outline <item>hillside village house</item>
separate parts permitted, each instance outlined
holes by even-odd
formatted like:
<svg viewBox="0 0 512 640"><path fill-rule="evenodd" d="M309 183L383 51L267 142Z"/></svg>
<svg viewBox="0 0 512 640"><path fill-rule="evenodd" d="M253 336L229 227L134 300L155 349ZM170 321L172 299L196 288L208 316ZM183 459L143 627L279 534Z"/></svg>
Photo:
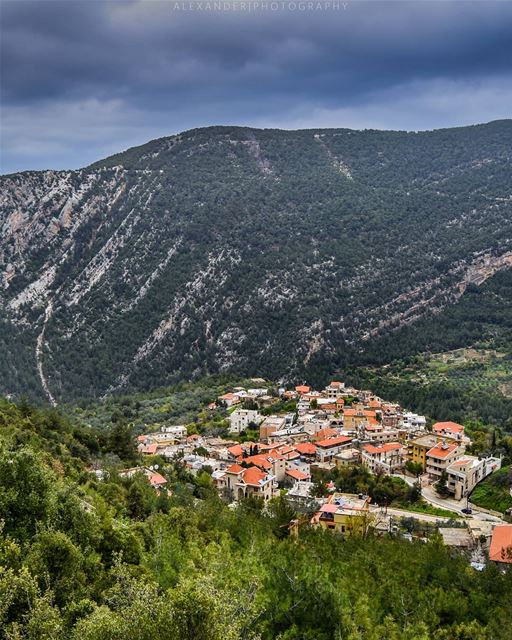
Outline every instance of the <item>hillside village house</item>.
<svg viewBox="0 0 512 640"><path fill-rule="evenodd" d="M244 458L240 458L239 462L244 465L252 465L268 473L271 473L278 482L283 481L285 476L286 466L286 459L277 452L270 453L264 453L258 454Z"/></svg>
<svg viewBox="0 0 512 640"><path fill-rule="evenodd" d="M407 444L407 456L408 460L417 464L421 464L423 472L425 472L427 464L427 454L429 450L436 446L439 441L438 437L432 434L427 434L410 440Z"/></svg>
<svg viewBox="0 0 512 640"><path fill-rule="evenodd" d="M333 461L338 468L343 468L358 465L361 459L361 453L359 449L353 448L349 448L342 451L334 456Z"/></svg>
<svg viewBox="0 0 512 640"><path fill-rule="evenodd" d="M155 470L147 467L134 467L132 468L126 469L119 472L119 476L122 477L131 478L137 474L141 474L145 476L148 480L152 487L158 491L164 488L167 483L167 479Z"/></svg>
<svg viewBox="0 0 512 640"><path fill-rule="evenodd" d="M370 500L369 496L335 493L330 498L313 517L311 521L312 524L327 529L333 530L345 536L352 534L356 534L363 535L367 531L369 524L369 506Z"/></svg>
<svg viewBox="0 0 512 640"><path fill-rule="evenodd" d="M317 451L317 459L321 462L329 461L337 454L344 449L351 448L352 438L345 436L337 436L318 441L315 444Z"/></svg>
<svg viewBox="0 0 512 640"><path fill-rule="evenodd" d="M418 430L419 431L426 429L426 420L425 416L412 413L408 412L403 414L402 422L402 426L406 429L410 431Z"/></svg>
<svg viewBox="0 0 512 640"><path fill-rule="evenodd" d="M235 405L240 404L241 400L240 401L240 396L235 393L227 393L217 397L220 402L224 403L227 408L229 408Z"/></svg>
<svg viewBox="0 0 512 640"><path fill-rule="evenodd" d="M310 387L306 385L299 385L295 387L295 391L300 395L304 395L309 393L311 391L311 387Z"/></svg>
<svg viewBox="0 0 512 640"><path fill-rule="evenodd" d="M447 471L447 469L460 455L462 451L458 444L443 441L438 443L427 452L426 457L426 470L431 481L439 481L443 471Z"/></svg>
<svg viewBox="0 0 512 640"><path fill-rule="evenodd" d="M345 387L344 383L337 381L333 381L324 389L328 399L335 400L341 397L344 391Z"/></svg>
<svg viewBox="0 0 512 640"><path fill-rule="evenodd" d="M456 460L447 467L446 471L448 475L447 484L447 489L453 494L455 499L459 500L469 495L476 485L488 475L501 467L501 460L498 458L478 458L474 456L463 455L463 457Z"/></svg>
<svg viewBox="0 0 512 640"><path fill-rule="evenodd" d="M446 436L450 437L454 439L460 439L464 434L464 426L453 422L438 422L433 425L432 429L433 433L435 433L441 436Z"/></svg>
<svg viewBox="0 0 512 640"><path fill-rule="evenodd" d="M361 456L362 463L366 465L373 473L380 471L387 473L391 473L403 465L403 447L401 443L396 442L377 445L377 446L369 444L362 447Z"/></svg>
<svg viewBox="0 0 512 640"><path fill-rule="evenodd" d="M230 416L229 419L230 424L229 431L231 433L239 433L246 430L248 428L253 425L258 426L264 418L257 410L237 408Z"/></svg>
<svg viewBox="0 0 512 640"><path fill-rule="evenodd" d="M306 461L311 462L315 460L317 451L317 447L313 443L307 442L297 443L295 446L295 450L299 453L301 458Z"/></svg>
<svg viewBox="0 0 512 640"><path fill-rule="evenodd" d="M492 533L491 543L489 553L489 560L495 563L502 568L512 568L512 524L503 524L495 527Z"/></svg>
<svg viewBox="0 0 512 640"><path fill-rule="evenodd" d="M267 442L271 434L277 431L283 430L286 425L286 416L275 416L270 416L266 417L260 425L260 441Z"/></svg>
<svg viewBox="0 0 512 640"><path fill-rule="evenodd" d="M253 466L245 468L238 464L234 464L227 468L223 475L217 481L219 488L227 495L228 499L238 501L244 497L253 496L261 498L266 501L272 498L274 478L271 474L265 472Z"/></svg>
<svg viewBox="0 0 512 640"><path fill-rule="evenodd" d="M471 442L469 437L465 435L464 426L453 422L440 422L433 425L433 433L443 438L448 441L460 443L464 448Z"/></svg>

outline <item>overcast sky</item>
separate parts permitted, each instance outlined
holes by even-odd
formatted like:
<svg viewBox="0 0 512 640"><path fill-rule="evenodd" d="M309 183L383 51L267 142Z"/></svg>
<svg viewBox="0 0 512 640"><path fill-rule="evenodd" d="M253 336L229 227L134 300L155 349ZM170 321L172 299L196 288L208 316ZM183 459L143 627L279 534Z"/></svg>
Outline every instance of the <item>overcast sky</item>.
<svg viewBox="0 0 512 640"><path fill-rule="evenodd" d="M428 129L483 122L512 116L512 1L389 1L322 2L308 7L308 1L257 0L267 8L255 8L256 1L226 2L223 10L214 10L212 0L137 0L1 0L1 173L42 168L77 168L128 147L197 126L231 124L291 128L349 127L353 128Z"/></svg>

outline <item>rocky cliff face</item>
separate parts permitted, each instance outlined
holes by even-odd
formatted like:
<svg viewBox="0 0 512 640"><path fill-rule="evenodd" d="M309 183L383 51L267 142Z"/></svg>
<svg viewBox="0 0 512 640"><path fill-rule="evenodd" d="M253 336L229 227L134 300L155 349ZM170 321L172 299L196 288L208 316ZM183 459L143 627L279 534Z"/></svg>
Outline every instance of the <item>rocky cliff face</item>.
<svg viewBox="0 0 512 640"><path fill-rule="evenodd" d="M79 171L26 172L0 178L0 345L6 357L0 367L0 392L44 394L53 401L80 396L97 396L130 388L157 386L176 379L231 369L278 376L308 368L329 367L356 355L372 337L408 324L459 299L469 283L480 284L498 270L510 268L512 261L512 183L510 169L512 122L504 121L482 126L422 133L335 130L291 132L222 127L198 130L148 143Z"/></svg>

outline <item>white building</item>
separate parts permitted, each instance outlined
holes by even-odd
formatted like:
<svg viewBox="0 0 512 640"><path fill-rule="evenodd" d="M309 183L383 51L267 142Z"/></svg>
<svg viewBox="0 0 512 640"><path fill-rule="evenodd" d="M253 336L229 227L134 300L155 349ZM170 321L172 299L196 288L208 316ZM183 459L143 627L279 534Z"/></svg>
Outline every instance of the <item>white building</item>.
<svg viewBox="0 0 512 640"><path fill-rule="evenodd" d="M230 433L239 433L245 430L252 425L259 426L263 419L263 417L257 410L241 409L236 409L231 415L229 419L230 421L230 427L229 429Z"/></svg>
<svg viewBox="0 0 512 640"><path fill-rule="evenodd" d="M390 473L403 465L403 448L401 443L396 442L383 444L376 446L370 444L363 446L361 456L362 462L374 473L381 470L385 473Z"/></svg>
<svg viewBox="0 0 512 640"><path fill-rule="evenodd" d="M425 430L426 426L426 420L425 416L412 413L408 412L403 414L402 423L403 427L408 430Z"/></svg>

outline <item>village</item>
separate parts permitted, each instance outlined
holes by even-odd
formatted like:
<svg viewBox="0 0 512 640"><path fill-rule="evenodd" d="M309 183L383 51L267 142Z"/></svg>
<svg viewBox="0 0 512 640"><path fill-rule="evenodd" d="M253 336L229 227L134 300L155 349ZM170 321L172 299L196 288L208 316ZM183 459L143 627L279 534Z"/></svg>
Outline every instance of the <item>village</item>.
<svg viewBox="0 0 512 640"><path fill-rule="evenodd" d="M507 551L512 545L512 524L506 524L500 514L477 509L470 501L470 494L477 484L501 466L501 458L476 456L466 452L472 445L463 425L452 422L438 422L428 427L426 417L407 411L397 404L388 402L369 391L356 389L335 380L319 392L304 383L291 388L272 389L263 379L253 379L254 388L235 387L207 406L208 411L225 413L228 426L224 437L189 432L184 425L162 425L159 431L138 435L137 442L139 453L150 461L156 456L182 464L193 476L207 470L220 496L232 505L244 499L259 499L263 504L278 496L283 496L299 516L289 524L293 532L304 523L333 531L341 536L372 531L378 534L401 532L407 537L422 536L428 528L438 530L446 544L470 554L475 568L483 567L487 558L503 567L512 563L512 556ZM317 478L348 469L363 469L374 476L399 478L434 508L432 514L394 508L385 502L378 504L364 493L341 493L332 480L322 485ZM156 491L169 491L166 478L158 471L158 464L123 470L120 475L128 476L142 471ZM413 523L406 533L398 524L406 520ZM448 519L444 514L456 514Z"/></svg>

